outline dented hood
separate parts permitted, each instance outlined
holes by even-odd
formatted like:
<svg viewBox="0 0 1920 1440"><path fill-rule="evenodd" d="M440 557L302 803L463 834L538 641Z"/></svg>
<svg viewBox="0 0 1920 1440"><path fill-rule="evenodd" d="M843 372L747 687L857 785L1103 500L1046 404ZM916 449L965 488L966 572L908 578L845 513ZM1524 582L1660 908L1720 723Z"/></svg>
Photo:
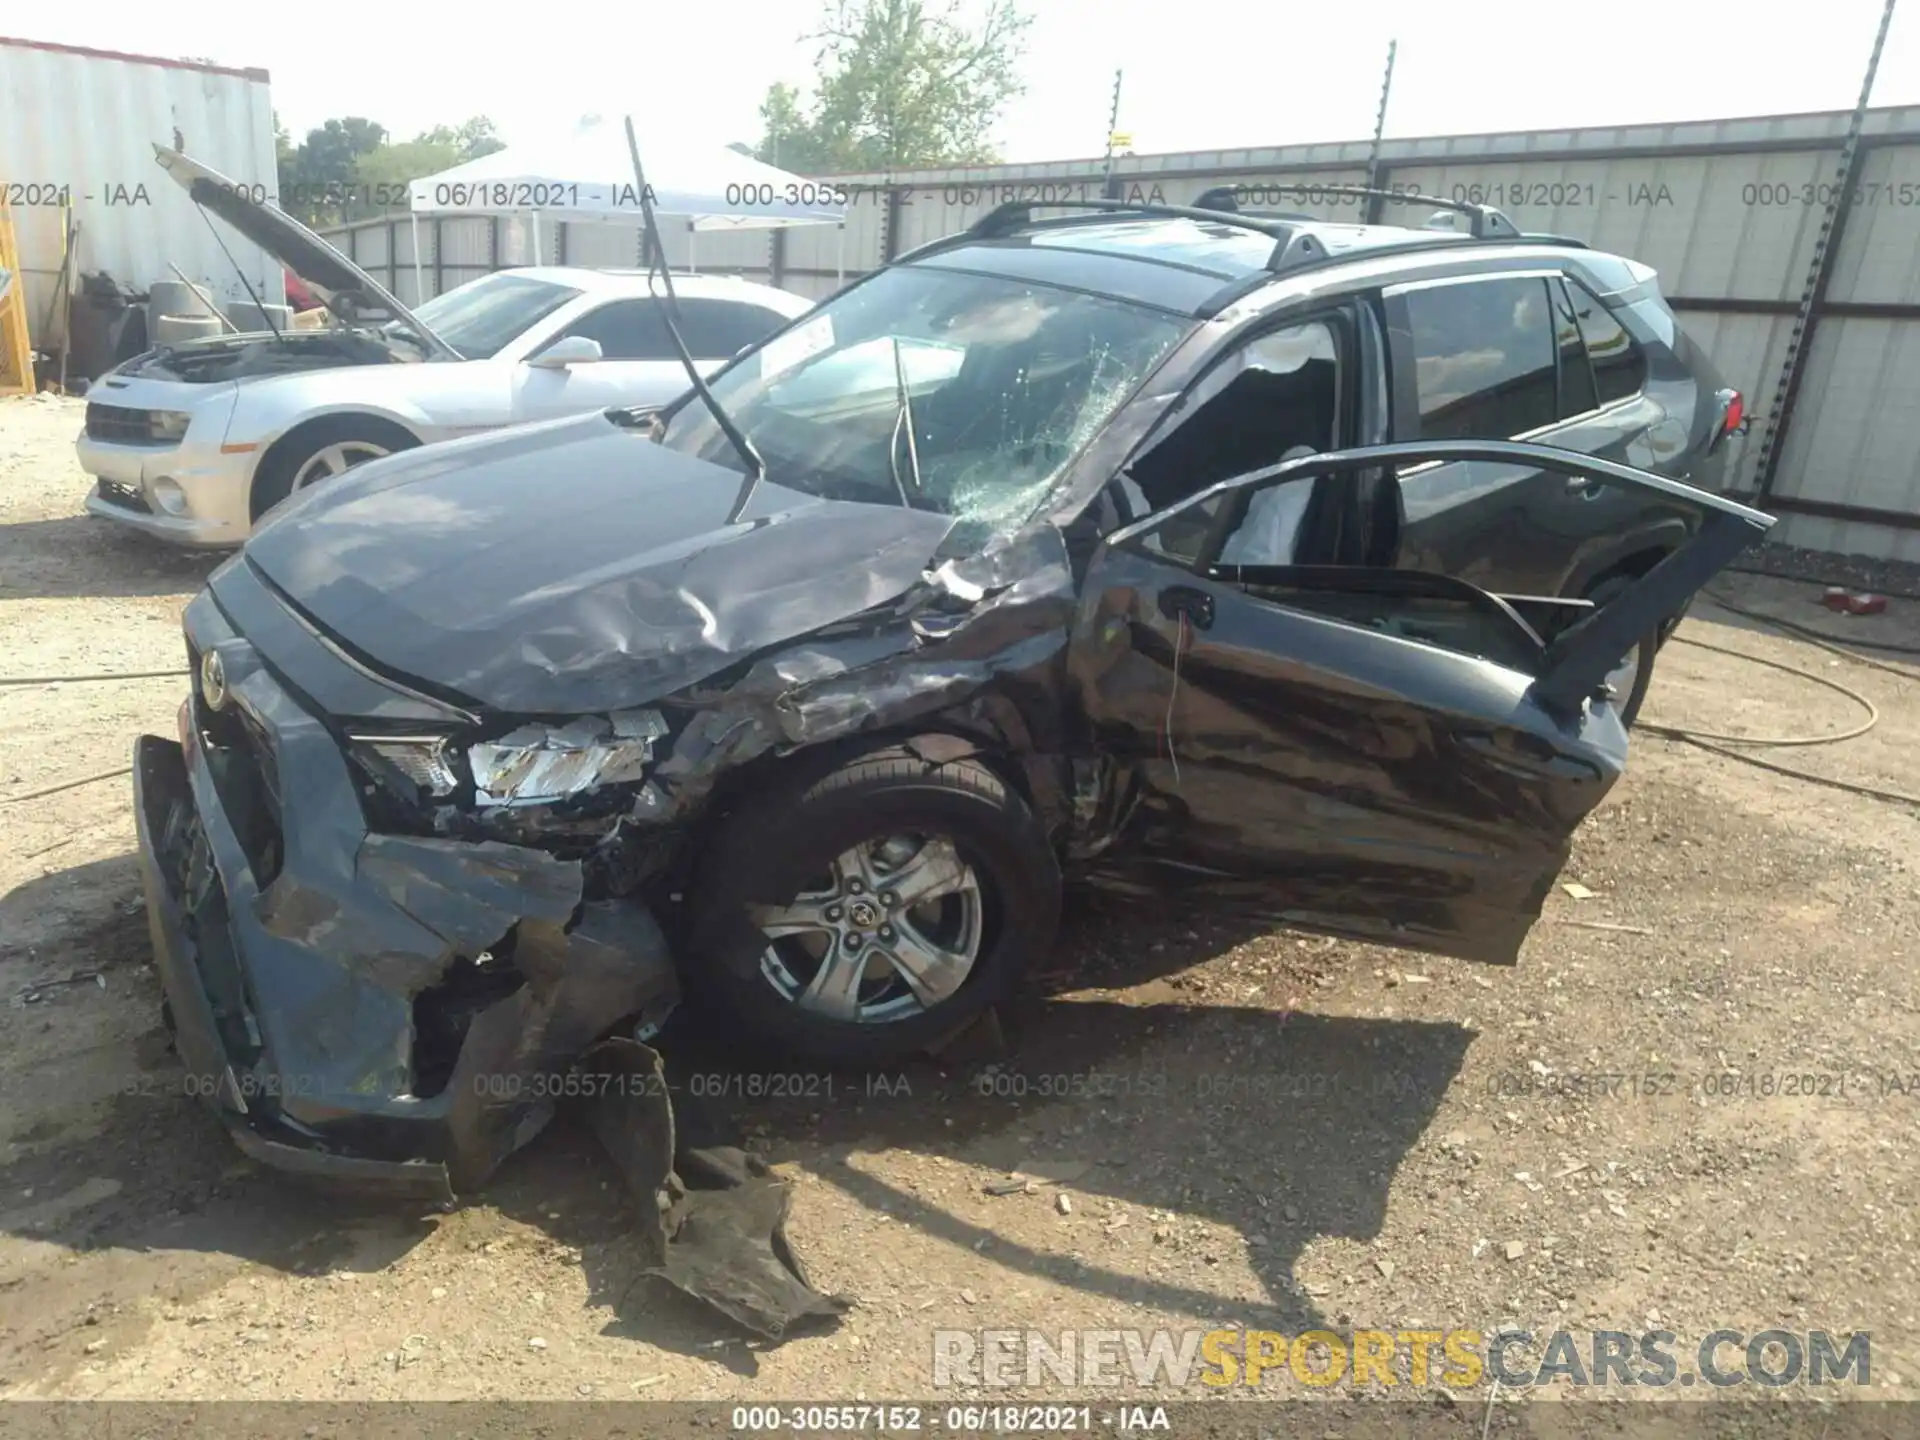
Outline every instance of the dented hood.
<svg viewBox="0 0 1920 1440"><path fill-rule="evenodd" d="M285 507L249 540L242 558L344 648L394 675L496 710L559 715L645 704L712 675L736 661L893 599L917 583L951 527L950 517L924 511L823 499L765 481L737 523L726 522L743 478L736 472L663 448L638 431L595 413L411 451L366 465Z"/></svg>

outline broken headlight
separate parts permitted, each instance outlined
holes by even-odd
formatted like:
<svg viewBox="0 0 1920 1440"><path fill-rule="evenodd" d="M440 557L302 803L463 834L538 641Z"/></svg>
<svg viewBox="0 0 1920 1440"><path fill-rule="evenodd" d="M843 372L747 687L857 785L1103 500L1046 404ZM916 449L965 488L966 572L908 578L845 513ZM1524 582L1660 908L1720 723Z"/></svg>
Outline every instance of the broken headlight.
<svg viewBox="0 0 1920 1440"><path fill-rule="evenodd" d="M445 736L406 736L350 735L351 753L361 765L383 779L396 773L426 795L445 797L453 794L459 784Z"/></svg>
<svg viewBox="0 0 1920 1440"><path fill-rule="evenodd" d="M554 802L605 786L642 781L652 757L652 742L668 733L664 718L655 710L633 710L576 719L561 727L532 722L494 740L475 743L467 751L476 788L476 800L482 805L522 805Z"/></svg>

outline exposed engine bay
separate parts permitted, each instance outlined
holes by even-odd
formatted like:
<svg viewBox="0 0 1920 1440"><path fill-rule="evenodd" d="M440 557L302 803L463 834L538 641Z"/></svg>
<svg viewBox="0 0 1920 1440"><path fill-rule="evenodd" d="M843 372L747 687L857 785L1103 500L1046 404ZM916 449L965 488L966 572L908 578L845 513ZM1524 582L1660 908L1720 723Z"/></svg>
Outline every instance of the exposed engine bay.
<svg viewBox="0 0 1920 1440"><path fill-rule="evenodd" d="M125 363L116 373L121 376L196 384L210 384L332 368L401 363L401 357L389 346L361 331L339 329L314 331L287 331L277 338L271 335L238 335L154 349Z"/></svg>

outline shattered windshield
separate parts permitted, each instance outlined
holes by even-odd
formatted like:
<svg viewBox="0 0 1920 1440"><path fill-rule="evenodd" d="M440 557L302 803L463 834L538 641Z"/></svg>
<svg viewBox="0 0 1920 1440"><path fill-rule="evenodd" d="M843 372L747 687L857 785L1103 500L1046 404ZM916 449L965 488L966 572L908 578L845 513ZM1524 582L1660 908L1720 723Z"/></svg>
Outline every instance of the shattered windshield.
<svg viewBox="0 0 1920 1440"><path fill-rule="evenodd" d="M1030 520L1065 465L1183 334L1184 322L1162 312L1026 282L910 266L884 272L828 303L711 382L715 396L765 460L769 481L829 498L911 505L952 515L981 540ZM703 404L680 403L664 431L663 444L741 472L745 465Z"/></svg>
<svg viewBox="0 0 1920 1440"><path fill-rule="evenodd" d="M418 306L413 313L466 359L489 359L529 327L581 293L579 289L509 273L496 273L465 283Z"/></svg>

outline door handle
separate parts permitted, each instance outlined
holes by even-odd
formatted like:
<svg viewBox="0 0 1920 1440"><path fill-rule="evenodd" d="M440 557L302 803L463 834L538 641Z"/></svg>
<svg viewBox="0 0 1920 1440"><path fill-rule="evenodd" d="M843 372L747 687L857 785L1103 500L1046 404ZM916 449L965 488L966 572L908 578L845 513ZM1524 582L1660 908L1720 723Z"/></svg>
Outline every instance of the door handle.
<svg viewBox="0 0 1920 1440"><path fill-rule="evenodd" d="M1204 630L1211 627L1214 617L1214 598L1206 592L1190 587L1176 586L1161 591L1157 601L1160 612L1169 619L1185 618L1197 629Z"/></svg>

